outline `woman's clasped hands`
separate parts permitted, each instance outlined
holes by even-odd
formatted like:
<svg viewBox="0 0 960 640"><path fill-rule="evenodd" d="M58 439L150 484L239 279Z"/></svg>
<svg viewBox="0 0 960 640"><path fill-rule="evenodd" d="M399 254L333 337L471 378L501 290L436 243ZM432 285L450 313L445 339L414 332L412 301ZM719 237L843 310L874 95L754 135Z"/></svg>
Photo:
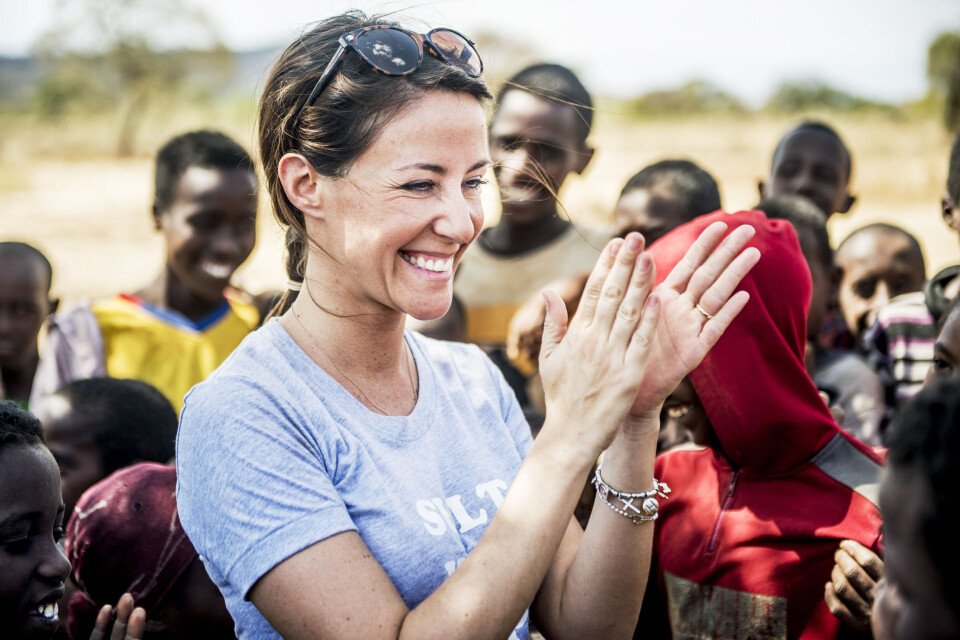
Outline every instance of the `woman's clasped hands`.
<svg viewBox="0 0 960 640"><path fill-rule="evenodd" d="M697 366L749 300L747 292L734 292L741 280L760 259L759 249L744 248L754 235L753 227L742 225L723 239L727 226L719 221L705 229L674 270L657 287L654 261L644 250L644 238L636 232L609 242L589 278L579 308L569 325L564 305L557 294L549 290L544 293L547 309L540 363L548 415L554 410L576 430L576 435L599 452L609 446L622 424L626 428L633 423L654 424L663 401L689 372ZM580 425L594 425L586 432Z"/></svg>

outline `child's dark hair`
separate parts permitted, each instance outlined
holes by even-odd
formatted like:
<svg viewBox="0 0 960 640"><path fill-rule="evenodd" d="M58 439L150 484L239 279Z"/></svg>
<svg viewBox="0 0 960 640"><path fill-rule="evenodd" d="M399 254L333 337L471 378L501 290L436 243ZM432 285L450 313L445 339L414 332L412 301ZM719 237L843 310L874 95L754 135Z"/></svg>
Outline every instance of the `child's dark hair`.
<svg viewBox="0 0 960 640"><path fill-rule="evenodd" d="M52 281L52 267L46 256L40 251L31 245L21 242L10 241L0 242L0 258L4 257L28 261L32 261L39 266L46 279L46 288L48 292Z"/></svg>
<svg viewBox="0 0 960 640"><path fill-rule="evenodd" d="M468 94L482 102L492 97L483 80L469 76L457 66L445 63L430 54L424 55L422 64L416 72L402 77L389 77L377 72L352 52L347 52L331 83L297 116L320 76L339 47L339 36L361 27L379 25L400 26L384 17L369 17L360 11L350 11L320 22L303 34L282 53L267 79L259 107L257 126L260 156L265 183L275 215L282 226L289 227L287 239L288 256L307 256L307 237L303 215L287 198L278 173L278 164L283 155L290 152L302 154L318 173L327 178L340 178L346 175L352 165L376 140L383 128L407 106L418 100L428 91L444 91ZM288 260L288 279L303 281L303 260ZM278 304L278 309L289 306L289 291Z"/></svg>
<svg viewBox="0 0 960 640"><path fill-rule="evenodd" d="M772 163L774 163L785 141L793 134L805 131L821 133L831 137L838 142L844 152L844 163L848 182L851 176L853 168L852 163L852 155L849 148L836 130L828 124L818 121L806 121L787 132L779 141L772 157Z"/></svg>
<svg viewBox="0 0 960 640"><path fill-rule="evenodd" d="M102 377L72 381L52 394L68 400L73 415L83 417L91 430L90 434L100 453L102 470L105 475L139 461L165 463L175 456L175 441L177 429L177 415L171 403L156 388L140 380Z"/></svg>
<svg viewBox="0 0 960 640"><path fill-rule="evenodd" d="M541 98L570 106L577 112L577 131L578 139L582 144L587 138L591 130L593 109L591 96L577 76L569 68L553 63L539 63L525 68L515 74L504 83L498 92L496 102L498 106L509 91L516 90L524 90Z"/></svg>
<svg viewBox="0 0 960 640"><path fill-rule="evenodd" d="M216 131L202 130L185 133L171 139L156 154L154 212L160 212L169 208L174 201L178 180L191 167L226 170L245 170L254 171L252 160L248 152L236 142L224 134Z"/></svg>
<svg viewBox="0 0 960 640"><path fill-rule="evenodd" d="M951 149L948 172L947 183L947 195L952 199L955 206L960 206L960 134L958 134L954 141Z"/></svg>
<svg viewBox="0 0 960 640"><path fill-rule="evenodd" d="M688 160L668 159L653 164L646 167L630 178L620 193L620 198L637 189L649 189L661 185L672 187L681 201L689 220L722 208L720 191L717 183L713 176L696 164Z"/></svg>
<svg viewBox="0 0 960 640"><path fill-rule="evenodd" d="M815 257L825 269L831 269L834 264L834 253L830 243L829 236L826 224L827 218L817 205L804 197L791 195L771 197L760 202L755 208L766 213L768 218L785 219L793 225L799 236L804 233L815 242Z"/></svg>
<svg viewBox="0 0 960 640"><path fill-rule="evenodd" d="M939 569L946 598L954 612L960 613L960 585L952 578L960 573L960 560L954 552L955 544L952 519L960 508L960 376L934 382L925 388L899 410L888 434L888 466L893 469L918 474L929 489L933 508L922 516L918 535L929 555Z"/></svg>
<svg viewBox="0 0 960 640"><path fill-rule="evenodd" d="M42 426L38 419L30 413L22 409L15 403L11 401L0 401L0 450L8 446L19 445L31 446L40 445L45 445Z"/></svg>
<svg viewBox="0 0 960 640"><path fill-rule="evenodd" d="M838 253L854 238L860 235L871 233L876 233L900 236L907 240L912 259L914 259L925 274L925 261L922 249L917 238L905 230L897 226L884 223L874 223L856 230L849 234L840 244L837 249Z"/></svg>

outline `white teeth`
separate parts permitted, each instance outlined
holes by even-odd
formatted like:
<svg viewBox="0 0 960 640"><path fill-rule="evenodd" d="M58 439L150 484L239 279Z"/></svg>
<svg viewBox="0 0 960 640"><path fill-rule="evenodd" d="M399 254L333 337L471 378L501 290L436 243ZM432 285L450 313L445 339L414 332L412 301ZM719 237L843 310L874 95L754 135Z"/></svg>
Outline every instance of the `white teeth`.
<svg viewBox="0 0 960 640"><path fill-rule="evenodd" d="M202 270L213 278L220 279L224 279L229 278L232 273L232 268L228 265L220 264L209 262L204 262L201 266Z"/></svg>
<svg viewBox="0 0 960 640"><path fill-rule="evenodd" d="M679 419L683 417L689 413L692 408L692 404L681 404L668 408L668 417L675 419Z"/></svg>
<svg viewBox="0 0 960 640"><path fill-rule="evenodd" d="M37 609L37 613L48 619L53 619L58 618L59 609L57 603L51 603L53 604L40 605Z"/></svg>
<svg viewBox="0 0 960 640"><path fill-rule="evenodd" d="M445 272L451 270L453 261L452 258L445 261L441 259L426 259L422 257L414 258L401 252L400 254L403 259L409 263L420 268L434 272Z"/></svg>

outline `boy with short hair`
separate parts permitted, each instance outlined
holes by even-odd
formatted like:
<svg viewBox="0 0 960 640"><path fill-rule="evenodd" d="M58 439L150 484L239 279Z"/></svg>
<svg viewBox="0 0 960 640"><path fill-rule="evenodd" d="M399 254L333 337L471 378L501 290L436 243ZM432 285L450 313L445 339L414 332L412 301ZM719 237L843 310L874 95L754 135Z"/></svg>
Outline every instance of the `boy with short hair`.
<svg viewBox="0 0 960 640"><path fill-rule="evenodd" d="M935 324L926 304L923 288L925 280L925 263L921 247L915 237L896 226L877 223L857 230L843 241L837 251L837 263L843 272L840 285L839 302L848 326L870 364L877 372L885 387L886 405L891 410L918 391L933 359L933 347L937 333Z"/></svg>
<svg viewBox="0 0 960 640"><path fill-rule="evenodd" d="M712 175L691 161L682 159L666 159L647 166L629 179L622 190L614 211L616 234L622 238L632 231L642 232L648 247L676 227L698 216L721 209L721 198L718 185Z"/></svg>
<svg viewBox="0 0 960 640"><path fill-rule="evenodd" d="M48 316L55 311L59 301L50 297L52 270L49 260L38 250L24 242L0 242L0 400L8 399L14 401L23 409L27 409L39 360L38 341L39 334Z"/></svg>
<svg viewBox="0 0 960 640"><path fill-rule="evenodd" d="M773 154L770 177L758 184L761 200L784 195L797 195L805 197L818 206L828 218L836 213L847 213L857 199L847 191L852 173L852 157L848 148L835 129L822 122L809 121L800 124L783 136Z"/></svg>
<svg viewBox="0 0 960 640"><path fill-rule="evenodd" d="M164 235L166 260L158 276L136 292L87 303L52 319L49 343L39 367L32 395L34 401L72 380L101 376L142 379L158 388L178 410L185 392L212 372L260 322L258 307L229 290L231 276L253 251L256 236L257 184L253 163L245 150L227 136L214 131L196 131L173 138L158 152L156 164L156 192L153 210L154 227Z"/></svg>
<svg viewBox="0 0 960 640"><path fill-rule="evenodd" d="M589 271L608 237L608 233L576 227L561 213L557 195L570 175L583 173L595 151L587 142L592 120L592 99L584 86L571 70L557 64L539 64L523 69L508 80L499 91L489 133L491 155L502 204L502 216L496 225L483 231L462 260L455 279L455 292L466 310L466 338L493 350L503 350L509 320L522 303L553 279Z"/></svg>
<svg viewBox="0 0 960 640"><path fill-rule="evenodd" d="M63 500L66 506L65 519L69 519L76 502L85 490L115 471L139 462L169 463L174 457L177 426L177 415L168 400L152 386L139 380L100 377L74 381L41 399L34 407L34 412L43 425L47 445L60 465Z"/></svg>

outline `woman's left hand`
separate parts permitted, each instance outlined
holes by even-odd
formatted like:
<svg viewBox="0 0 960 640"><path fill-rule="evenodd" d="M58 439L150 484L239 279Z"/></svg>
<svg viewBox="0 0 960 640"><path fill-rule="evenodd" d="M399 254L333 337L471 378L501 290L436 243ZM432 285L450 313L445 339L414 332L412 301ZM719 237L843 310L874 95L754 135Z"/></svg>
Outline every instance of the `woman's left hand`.
<svg viewBox="0 0 960 640"><path fill-rule="evenodd" d="M756 232L749 224L738 227L720 242L728 227L723 222L717 222L706 228L671 272L653 293L661 302L662 314L652 346L653 350L639 391L629 414L634 417L646 416L658 411L663 401L676 387L684 377L698 365L749 300L749 294L744 291L733 293L741 280L760 259L760 251L755 248L744 248Z"/></svg>

